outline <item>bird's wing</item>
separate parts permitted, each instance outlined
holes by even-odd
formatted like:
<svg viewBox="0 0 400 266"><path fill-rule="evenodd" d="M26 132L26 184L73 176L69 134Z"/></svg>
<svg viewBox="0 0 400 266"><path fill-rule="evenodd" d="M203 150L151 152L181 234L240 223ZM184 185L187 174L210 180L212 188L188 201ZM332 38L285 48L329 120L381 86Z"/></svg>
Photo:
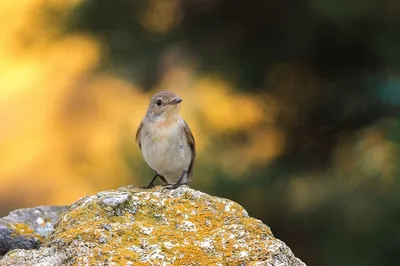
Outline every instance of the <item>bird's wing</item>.
<svg viewBox="0 0 400 266"><path fill-rule="evenodd" d="M143 120L140 124L136 133L135 139L137 143L138 144L140 149L141 149L140 135L143 128Z"/></svg>
<svg viewBox="0 0 400 266"><path fill-rule="evenodd" d="M187 176L189 182L193 175L193 169L196 155L195 140L193 135L187 123L183 119L184 123L184 126L183 126L186 139L191 149L192 153L191 163L190 163L187 174Z"/></svg>

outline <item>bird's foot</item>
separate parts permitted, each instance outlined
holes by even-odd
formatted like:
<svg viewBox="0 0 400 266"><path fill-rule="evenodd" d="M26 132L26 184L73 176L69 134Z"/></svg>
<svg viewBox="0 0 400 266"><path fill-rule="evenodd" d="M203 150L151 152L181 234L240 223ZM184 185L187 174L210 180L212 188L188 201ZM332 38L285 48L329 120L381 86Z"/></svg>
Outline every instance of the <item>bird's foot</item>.
<svg viewBox="0 0 400 266"><path fill-rule="evenodd" d="M170 190L175 189L181 186L181 185L185 185L186 183L186 182L182 180L187 172L188 171L184 170L181 175L177 182L174 184L169 184L163 187L162 191L166 190Z"/></svg>
<svg viewBox="0 0 400 266"><path fill-rule="evenodd" d="M152 179L148 184L147 186L140 187L143 189L150 189L154 187L155 187L154 182L158 176L159 176L157 172L156 172L154 177Z"/></svg>
<svg viewBox="0 0 400 266"><path fill-rule="evenodd" d="M186 184L182 184L179 182L178 182L174 184L169 184L165 186L164 187L162 190L162 191L167 190L172 190L177 188L183 185L187 185Z"/></svg>

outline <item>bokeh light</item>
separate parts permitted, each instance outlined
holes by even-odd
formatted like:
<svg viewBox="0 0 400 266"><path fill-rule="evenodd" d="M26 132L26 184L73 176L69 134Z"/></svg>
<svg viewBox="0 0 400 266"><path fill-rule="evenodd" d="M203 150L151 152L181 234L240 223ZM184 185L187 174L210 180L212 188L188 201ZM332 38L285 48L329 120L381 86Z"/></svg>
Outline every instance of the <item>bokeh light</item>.
<svg viewBox="0 0 400 266"><path fill-rule="evenodd" d="M197 155L193 188L237 201L254 216L270 226L275 235L286 242L298 257L310 265L372 265L394 263L399 249L398 231L400 192L399 164L400 122L399 26L400 8L396 1L323 1L308 0L289 4L281 1L179 1L175 0L143 1L19 0L0 3L0 208L1 215L18 208L40 205L69 204L82 197L103 190L133 184L141 187L152 175L134 140L136 130L146 110L151 94L161 90L171 90L183 97L182 114L196 137Z"/></svg>

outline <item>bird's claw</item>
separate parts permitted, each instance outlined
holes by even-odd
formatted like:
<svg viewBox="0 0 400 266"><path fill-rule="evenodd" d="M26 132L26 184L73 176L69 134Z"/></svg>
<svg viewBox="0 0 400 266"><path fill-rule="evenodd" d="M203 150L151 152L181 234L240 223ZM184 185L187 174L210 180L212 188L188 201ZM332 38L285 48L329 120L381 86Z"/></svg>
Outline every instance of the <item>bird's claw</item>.
<svg viewBox="0 0 400 266"><path fill-rule="evenodd" d="M165 186L164 187L162 190L162 191L167 190L172 190L177 188L181 186L182 185L184 184L181 184L178 182L174 184L169 184Z"/></svg>

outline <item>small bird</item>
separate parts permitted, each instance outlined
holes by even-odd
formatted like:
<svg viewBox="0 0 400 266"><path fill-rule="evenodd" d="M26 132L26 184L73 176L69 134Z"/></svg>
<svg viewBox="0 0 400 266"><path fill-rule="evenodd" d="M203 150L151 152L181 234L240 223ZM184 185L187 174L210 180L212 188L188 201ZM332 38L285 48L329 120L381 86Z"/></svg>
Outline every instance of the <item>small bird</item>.
<svg viewBox="0 0 400 266"><path fill-rule="evenodd" d="M155 94L151 99L146 113L136 133L136 140L144 158L148 165L155 171L155 175L148 185L142 188L152 188L157 177L165 184L165 189L174 189L190 182L193 175L193 169L196 155L195 140L191 131L188 125L180 115L180 104L182 100L179 96L174 93L167 91L162 91Z"/></svg>

